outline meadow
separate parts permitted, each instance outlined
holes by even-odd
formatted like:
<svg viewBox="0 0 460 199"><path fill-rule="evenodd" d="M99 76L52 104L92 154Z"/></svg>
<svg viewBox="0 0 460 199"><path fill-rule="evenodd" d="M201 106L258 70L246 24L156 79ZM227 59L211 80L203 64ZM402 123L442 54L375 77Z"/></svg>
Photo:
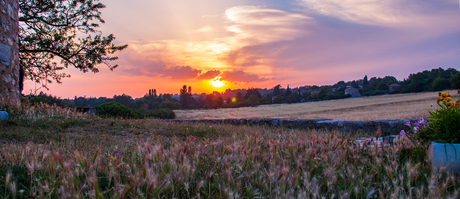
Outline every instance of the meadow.
<svg viewBox="0 0 460 199"><path fill-rule="evenodd" d="M324 101L289 104L283 104L263 105L255 107L246 107L227 109L175 110L176 119L214 119L237 118L286 118L309 119L332 119L356 121L394 119L424 118L429 116L428 111L433 111L436 107L437 92L425 92L421 93L414 93L386 95L352 98ZM457 91L454 90L450 91L444 91L451 94L456 100L458 96Z"/></svg>
<svg viewBox="0 0 460 199"><path fill-rule="evenodd" d="M33 107L25 105L21 107L5 107L10 113L10 119L0 123L0 198L195 198L460 198L460 183L458 175L441 170L432 171L424 150L415 149L409 140L403 139L394 145L388 145L380 148L370 142L361 146L353 143L360 136L378 136L379 132L368 134L343 134L333 131L303 130L257 126L176 122L149 119L141 120L131 120L111 118L103 118L45 105Z"/></svg>

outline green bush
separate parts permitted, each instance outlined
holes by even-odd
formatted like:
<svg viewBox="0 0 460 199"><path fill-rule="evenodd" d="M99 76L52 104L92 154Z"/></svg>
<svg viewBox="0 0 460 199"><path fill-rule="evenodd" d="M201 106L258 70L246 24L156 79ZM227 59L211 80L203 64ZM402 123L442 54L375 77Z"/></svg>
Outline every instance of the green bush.
<svg viewBox="0 0 460 199"><path fill-rule="evenodd" d="M417 135L424 143L433 141L441 143L460 143L460 106L459 101L455 102L451 102L452 100L451 96L445 93L440 93L437 103L439 107L436 111L430 111L431 117L428 118L428 126L419 132Z"/></svg>
<svg viewBox="0 0 460 199"><path fill-rule="evenodd" d="M138 119L143 118L139 111L135 110L134 110L126 106L116 102L106 102L96 107L95 107L98 115L104 117L116 117L129 118Z"/></svg>
<svg viewBox="0 0 460 199"><path fill-rule="evenodd" d="M151 117L163 119L174 119L175 117L175 113L170 109L166 108L162 108L160 109L155 109L151 111L150 111L144 116L149 117Z"/></svg>

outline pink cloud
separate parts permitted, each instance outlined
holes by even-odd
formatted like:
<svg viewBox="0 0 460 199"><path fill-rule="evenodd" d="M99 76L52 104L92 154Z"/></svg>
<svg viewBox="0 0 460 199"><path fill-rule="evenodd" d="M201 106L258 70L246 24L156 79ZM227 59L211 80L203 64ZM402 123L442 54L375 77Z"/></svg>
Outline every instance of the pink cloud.
<svg viewBox="0 0 460 199"><path fill-rule="evenodd" d="M223 77L221 79L226 81L235 82L247 82L245 83L254 82L261 82L270 80L270 79L262 77L258 76L260 75L253 74L249 74L243 71L225 71L219 76Z"/></svg>
<svg viewBox="0 0 460 199"><path fill-rule="evenodd" d="M187 79L191 79L195 78L200 74L202 70L195 69L189 66L175 66L175 67L164 69L161 73L163 77L168 77L172 79L183 79L183 80Z"/></svg>

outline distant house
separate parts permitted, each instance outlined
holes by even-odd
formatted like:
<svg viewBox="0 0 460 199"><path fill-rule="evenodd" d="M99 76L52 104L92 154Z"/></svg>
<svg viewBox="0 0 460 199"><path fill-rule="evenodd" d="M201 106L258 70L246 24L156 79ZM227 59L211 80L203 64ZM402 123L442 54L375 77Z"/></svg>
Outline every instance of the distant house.
<svg viewBox="0 0 460 199"><path fill-rule="evenodd" d="M388 86L390 91L397 89L400 85L395 83L393 84L392 84Z"/></svg>
<svg viewBox="0 0 460 199"><path fill-rule="evenodd" d="M312 90L311 91L311 95L314 96L319 94L321 90L319 89L314 89Z"/></svg>
<svg viewBox="0 0 460 199"><path fill-rule="evenodd" d="M349 94L353 97L360 97L360 92L359 94L358 89L350 86L347 86L346 90L345 88L345 95Z"/></svg>
<svg viewBox="0 0 460 199"><path fill-rule="evenodd" d="M302 89L304 88L300 89L300 93L303 94L308 92L308 90L306 89Z"/></svg>

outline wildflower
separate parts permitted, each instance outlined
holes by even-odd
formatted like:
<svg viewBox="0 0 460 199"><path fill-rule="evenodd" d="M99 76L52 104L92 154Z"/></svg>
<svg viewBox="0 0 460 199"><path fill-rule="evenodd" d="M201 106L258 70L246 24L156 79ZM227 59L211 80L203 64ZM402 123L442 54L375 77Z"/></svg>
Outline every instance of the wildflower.
<svg viewBox="0 0 460 199"><path fill-rule="evenodd" d="M444 98L448 96L447 95L446 93L440 93L439 96Z"/></svg>
<svg viewBox="0 0 460 199"><path fill-rule="evenodd" d="M418 125L417 127L416 125L414 128L413 126L414 132L414 133L418 133L417 132L419 129Z"/></svg>
<svg viewBox="0 0 460 199"><path fill-rule="evenodd" d="M448 97L444 98L445 103L446 102L448 102L452 101L452 98L451 97Z"/></svg>
<svg viewBox="0 0 460 199"><path fill-rule="evenodd" d="M420 123L420 121L418 121L414 123L417 127Z"/></svg>
<svg viewBox="0 0 460 199"><path fill-rule="evenodd" d="M123 153L119 152L119 150L120 149L116 148L114 152L114 154L115 152L117 156L119 156Z"/></svg>
<svg viewBox="0 0 460 199"><path fill-rule="evenodd" d="M410 121L407 121L404 123L405 125L410 127L411 126Z"/></svg>
<svg viewBox="0 0 460 199"><path fill-rule="evenodd" d="M427 119L423 118L421 119L420 119L419 123L422 124L426 122L426 120Z"/></svg>
<svg viewBox="0 0 460 199"><path fill-rule="evenodd" d="M401 130L400 135L405 135L406 134L404 130Z"/></svg>
<svg viewBox="0 0 460 199"><path fill-rule="evenodd" d="M437 99L437 102L443 101L444 98L441 96Z"/></svg>

